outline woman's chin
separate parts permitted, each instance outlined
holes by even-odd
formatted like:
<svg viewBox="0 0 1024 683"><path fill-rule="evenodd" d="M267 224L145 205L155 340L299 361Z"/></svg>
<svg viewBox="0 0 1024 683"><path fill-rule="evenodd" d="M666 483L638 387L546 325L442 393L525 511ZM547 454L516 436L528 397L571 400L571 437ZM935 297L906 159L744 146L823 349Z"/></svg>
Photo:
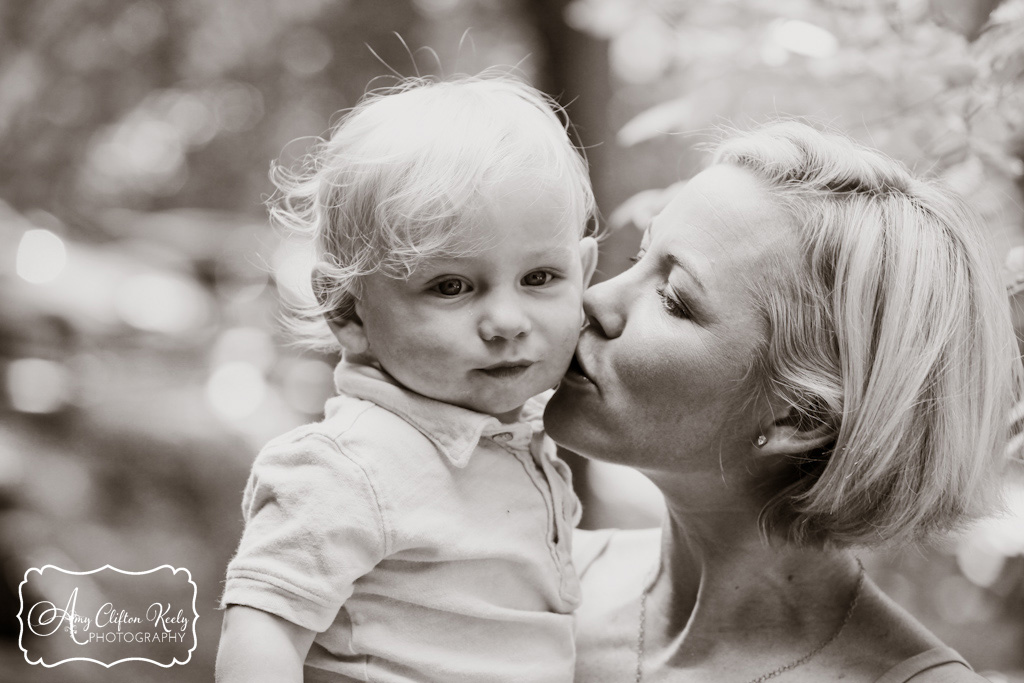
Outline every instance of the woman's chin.
<svg viewBox="0 0 1024 683"><path fill-rule="evenodd" d="M586 448L595 435L595 429L587 424L594 414L583 409L583 404L578 393L570 383L561 382L546 405L544 416L545 430L552 439L561 446L581 455L588 455Z"/></svg>

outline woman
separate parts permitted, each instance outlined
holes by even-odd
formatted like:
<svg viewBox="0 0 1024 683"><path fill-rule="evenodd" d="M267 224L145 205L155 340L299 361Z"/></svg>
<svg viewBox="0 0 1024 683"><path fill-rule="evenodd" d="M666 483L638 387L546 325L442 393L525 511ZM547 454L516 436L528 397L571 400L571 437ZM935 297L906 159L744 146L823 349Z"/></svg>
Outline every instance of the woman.
<svg viewBox="0 0 1024 683"><path fill-rule="evenodd" d="M546 422L555 441L588 457L632 466L647 475L664 494L668 513L661 532L581 533L576 544L584 596L578 627L577 681L640 681L758 682L763 681L933 682L985 680L866 579L854 549L920 541L956 526L995 502L992 485L1005 459L1008 409L1019 395L1019 363L1006 298L973 215L948 191L911 177L902 167L878 153L796 123L781 123L728 141L719 148L713 165L686 184L647 229L635 267L589 290L585 304L590 323L580 339L575 364L547 407Z"/></svg>

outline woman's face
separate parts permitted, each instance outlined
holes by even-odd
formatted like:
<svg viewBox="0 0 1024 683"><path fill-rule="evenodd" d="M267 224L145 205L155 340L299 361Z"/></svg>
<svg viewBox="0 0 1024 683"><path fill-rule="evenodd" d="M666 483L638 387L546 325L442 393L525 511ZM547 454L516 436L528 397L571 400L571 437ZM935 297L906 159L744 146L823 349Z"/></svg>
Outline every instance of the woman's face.
<svg viewBox="0 0 1024 683"><path fill-rule="evenodd" d="M679 473L719 470L737 462L737 456L749 453L765 411L749 400L754 381L749 375L758 345L765 339L765 326L754 302L752 291L770 284L769 272L787 263L796 245L791 222L753 173L735 166L716 165L694 177L654 220L643 238L638 262L625 272L586 291L583 304L591 323L579 340L576 360L548 405L544 420L552 437L563 446L587 456L633 466L652 474L659 471Z"/></svg>

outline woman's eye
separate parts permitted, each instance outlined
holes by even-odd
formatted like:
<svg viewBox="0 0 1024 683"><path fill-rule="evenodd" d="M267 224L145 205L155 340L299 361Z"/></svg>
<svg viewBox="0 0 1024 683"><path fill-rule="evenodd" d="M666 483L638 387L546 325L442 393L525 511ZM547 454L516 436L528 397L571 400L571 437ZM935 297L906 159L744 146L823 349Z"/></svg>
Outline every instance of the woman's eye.
<svg viewBox="0 0 1024 683"><path fill-rule="evenodd" d="M434 285L433 289L443 296L452 297L456 296L468 290L468 285L460 279L452 278L440 282Z"/></svg>
<svg viewBox="0 0 1024 683"><path fill-rule="evenodd" d="M528 274L522 279L521 283L525 286L535 287L545 285L554 277L550 272L544 271L535 271Z"/></svg>
<svg viewBox="0 0 1024 683"><path fill-rule="evenodd" d="M683 318L690 318L690 311L680 302L671 296L663 289L660 288L656 290L658 295L662 302L663 307L673 316Z"/></svg>

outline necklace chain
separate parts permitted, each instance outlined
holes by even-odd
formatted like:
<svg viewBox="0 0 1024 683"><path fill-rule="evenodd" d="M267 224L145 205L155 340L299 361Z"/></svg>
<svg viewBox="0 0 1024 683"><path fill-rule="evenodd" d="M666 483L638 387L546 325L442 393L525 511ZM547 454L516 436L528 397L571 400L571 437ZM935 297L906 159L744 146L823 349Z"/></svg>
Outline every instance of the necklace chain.
<svg viewBox="0 0 1024 683"><path fill-rule="evenodd" d="M852 599L840 624L832 634L813 649L801 657L787 664L752 679L746 683L761 683L780 675L805 663L819 653L838 638L850 620L860 597L865 577L865 570L861 560L857 557L858 571L858 576ZM638 634L637 641L636 683L642 683L645 634L646 610L647 597L653 588L657 577L650 581L641 592Z"/></svg>

